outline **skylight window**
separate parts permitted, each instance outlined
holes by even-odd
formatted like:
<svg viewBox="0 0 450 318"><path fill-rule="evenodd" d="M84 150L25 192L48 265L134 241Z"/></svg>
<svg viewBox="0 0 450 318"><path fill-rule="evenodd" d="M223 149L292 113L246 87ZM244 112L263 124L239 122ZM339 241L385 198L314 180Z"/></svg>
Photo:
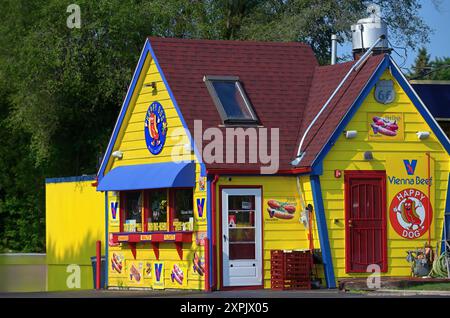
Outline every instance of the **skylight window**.
<svg viewBox="0 0 450 318"><path fill-rule="evenodd" d="M257 124L258 120L240 82L238 77L226 76L205 76L204 80L207 86L209 92L217 108L222 119L225 124Z"/></svg>

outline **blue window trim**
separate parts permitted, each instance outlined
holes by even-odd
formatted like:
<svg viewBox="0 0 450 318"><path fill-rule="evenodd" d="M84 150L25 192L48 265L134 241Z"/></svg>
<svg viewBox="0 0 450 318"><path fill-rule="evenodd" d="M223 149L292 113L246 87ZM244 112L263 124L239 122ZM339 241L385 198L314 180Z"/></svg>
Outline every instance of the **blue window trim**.
<svg viewBox="0 0 450 318"><path fill-rule="evenodd" d="M64 177L56 178L46 178L45 181L46 184L55 183L77 182L86 181L94 181L96 176L94 175L85 175L81 176Z"/></svg>
<svg viewBox="0 0 450 318"><path fill-rule="evenodd" d="M164 84L167 90L187 135L194 148L194 152L201 167L201 175L206 176L206 169L193 138L183 117L177 102L169 85L148 38L146 41L143 48L136 68L132 78L131 84L128 90L116 123L105 154L102 160L101 166L98 173L98 177L99 181L103 178L107 164L108 164L114 146L117 140L118 135L120 131L132 97L135 91L138 80L142 72L144 64L148 55L150 55L156 66Z"/></svg>
<svg viewBox="0 0 450 318"><path fill-rule="evenodd" d="M336 288L336 283L333 265L332 260L330 244L329 239L325 213L321 188L320 180L318 175L311 175L310 178L313 197L315 215L316 217L318 230L323 263L326 283L328 288Z"/></svg>

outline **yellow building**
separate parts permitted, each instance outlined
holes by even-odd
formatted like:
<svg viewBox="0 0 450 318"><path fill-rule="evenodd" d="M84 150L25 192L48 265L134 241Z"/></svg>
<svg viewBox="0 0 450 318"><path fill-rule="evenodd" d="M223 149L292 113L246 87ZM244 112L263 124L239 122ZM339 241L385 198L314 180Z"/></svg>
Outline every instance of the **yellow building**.
<svg viewBox="0 0 450 318"><path fill-rule="evenodd" d="M321 258L318 276L328 288L334 288L341 278L368 276L376 266L383 276L410 276L410 265L405 259L406 251L422 247L427 243L436 246L447 234L444 225L449 179L449 141L389 54L376 54L356 61L330 66L319 66L310 47L300 43L275 43L243 41L218 41L147 38L98 174L98 191L106 192L107 270L108 288L199 289L271 288L271 250L315 250Z"/></svg>
<svg viewBox="0 0 450 318"><path fill-rule="evenodd" d="M95 183L95 176L81 176L79 177L55 178L46 178L46 252L47 274L47 291L54 291L76 289L93 289L94 285L91 257L96 256L96 241L105 242L105 196L101 193L96 191ZM104 242L101 247L104 251Z"/></svg>

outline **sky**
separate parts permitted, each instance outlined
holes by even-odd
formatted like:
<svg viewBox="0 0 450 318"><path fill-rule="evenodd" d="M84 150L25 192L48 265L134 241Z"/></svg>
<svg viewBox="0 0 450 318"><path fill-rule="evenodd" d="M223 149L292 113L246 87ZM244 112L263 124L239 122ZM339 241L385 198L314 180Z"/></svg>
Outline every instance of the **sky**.
<svg viewBox="0 0 450 318"><path fill-rule="evenodd" d="M435 32L429 36L430 42L425 45L432 60L436 57L450 57L450 0L442 0L438 1L439 5L439 12L430 0L421 0L422 7L419 12L420 15L423 19ZM417 51L410 49L407 52L407 58L403 67L409 69L417 56ZM351 54L351 43L345 43L345 44L338 46L338 57L342 54ZM393 53L393 57L399 65L403 64L404 59L399 57L397 54ZM396 51L402 55L404 55L403 50Z"/></svg>

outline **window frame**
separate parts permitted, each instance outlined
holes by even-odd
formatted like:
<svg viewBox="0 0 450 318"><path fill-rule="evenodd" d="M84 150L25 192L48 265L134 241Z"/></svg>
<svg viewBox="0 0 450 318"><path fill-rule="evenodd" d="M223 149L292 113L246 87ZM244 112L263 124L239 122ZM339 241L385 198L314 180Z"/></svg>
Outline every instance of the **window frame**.
<svg viewBox="0 0 450 318"><path fill-rule="evenodd" d="M195 215L194 206L195 205L194 200L195 189L193 188L179 187L181 188L172 188L150 189L138 190L124 191L120 191L119 197L120 199L119 207L120 211L120 227L119 231L123 233L124 231L125 217L127 197L127 194L131 193L135 193L139 192L143 197L142 201L141 224L141 232L136 231L136 233L151 232L174 232L174 227L173 223L175 215L175 195L176 191L185 190L192 190L192 199L193 207L192 205L193 216ZM167 225L165 231L148 231L148 217L150 214L149 202L152 191L157 191L159 190L165 190L166 192L168 204L167 205ZM178 232L184 232L182 231L175 231Z"/></svg>
<svg viewBox="0 0 450 318"><path fill-rule="evenodd" d="M204 75L203 80L214 103L224 124L234 124L259 125L259 118L257 117L253 107L240 81L238 76L226 76L208 75ZM250 119L229 118L226 111L224 106L221 101L213 84L214 81L226 82L230 82L235 84L240 94L249 113L252 118Z"/></svg>
<svg viewBox="0 0 450 318"><path fill-rule="evenodd" d="M121 191L119 196L120 200L120 205L119 203L120 211L120 232L124 232L124 225L126 220L125 217L127 198L127 194L134 193L141 193L141 195L145 195L144 194L142 190L133 190L129 191ZM142 206L141 215L141 232L144 232L145 220L143 219L144 211L143 207ZM142 202L144 202L145 198L144 196ZM141 233L137 231L136 231L136 233Z"/></svg>

